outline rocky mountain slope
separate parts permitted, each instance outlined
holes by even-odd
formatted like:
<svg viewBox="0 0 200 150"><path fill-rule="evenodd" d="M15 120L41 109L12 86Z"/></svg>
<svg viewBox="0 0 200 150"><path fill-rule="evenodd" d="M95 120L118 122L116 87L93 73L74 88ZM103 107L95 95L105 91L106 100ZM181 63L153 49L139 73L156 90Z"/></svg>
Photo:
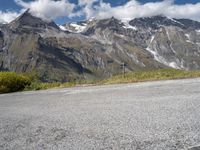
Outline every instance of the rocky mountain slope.
<svg viewBox="0 0 200 150"><path fill-rule="evenodd" d="M200 69L200 23L195 21L184 19L172 19L162 16L158 16L146 18L139 18L128 21L121 21L114 18L99 20L91 20L57 26L54 22L45 21L39 18L33 16L27 11L8 25L0 25L0 69L19 72L28 72L34 70L39 72L40 76L43 81L64 81L87 78L102 78L121 73L121 64L125 63L127 71L143 70L163 68L192 69Z"/></svg>

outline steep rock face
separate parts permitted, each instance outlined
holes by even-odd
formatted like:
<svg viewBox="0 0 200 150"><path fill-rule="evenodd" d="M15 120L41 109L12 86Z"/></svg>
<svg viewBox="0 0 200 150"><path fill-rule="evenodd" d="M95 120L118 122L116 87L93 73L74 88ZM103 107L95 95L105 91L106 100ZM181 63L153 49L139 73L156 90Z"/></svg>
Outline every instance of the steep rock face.
<svg viewBox="0 0 200 150"><path fill-rule="evenodd" d="M200 67L199 63L200 61L199 56L200 49L198 41L199 41L200 37L197 31L196 30L188 29L184 29L179 27L173 26L162 26L158 31L151 35L151 39L149 41L148 47L145 49L147 50L153 55L156 60L170 67L180 69L188 69L186 70L195 69L199 69Z"/></svg>
<svg viewBox="0 0 200 150"><path fill-rule="evenodd" d="M184 24L183 24L180 22L174 19L165 17L166 16L153 16L153 17L137 18L130 21L130 25L136 26L137 28L148 29L149 29L149 28L154 30L158 29L162 26L174 26L182 28L184 28Z"/></svg>
<svg viewBox="0 0 200 150"><path fill-rule="evenodd" d="M4 63L2 67L12 71L19 72L27 72L35 70L39 73L43 81L66 81L83 77L83 73L90 74L92 73L83 67L80 63L75 61L70 55L72 53L70 49L58 46L56 42L58 40L54 37L44 38L37 33L26 33L22 34L15 34L13 40L10 44L8 49L3 51L0 53L1 57L1 61Z"/></svg>
<svg viewBox="0 0 200 150"><path fill-rule="evenodd" d="M79 62L76 62L65 53L68 49L63 49L59 47L56 43L57 39L56 35L65 36L66 34L61 32L55 24L53 23L46 22L38 18L33 16L27 12L26 12L18 18L0 30L0 45L1 47L3 42L5 46L1 51L0 54L1 70L8 70L18 72L27 72L35 70L39 73L43 81L66 81L71 80L75 78L83 78L83 73L90 74L92 73L83 67ZM48 38L46 37L51 36Z"/></svg>
<svg viewBox="0 0 200 150"><path fill-rule="evenodd" d="M200 29L200 22L195 21L187 19L173 19L180 23L185 27L182 28L187 29L195 30Z"/></svg>
<svg viewBox="0 0 200 150"><path fill-rule="evenodd" d="M112 18L98 21L95 25L88 27L84 34L91 37L96 39L105 44L109 44L113 46L117 44L119 50L121 46L122 52L126 52L126 48L121 45L119 47L119 41L115 36L121 37L124 43L132 44L140 49L139 52L144 52L146 57L151 58L160 63L164 65L172 68L183 69L199 69L199 39L200 41L199 33L199 29L200 23L198 22L186 19L174 19L168 18L164 16L153 16L155 17L139 18L134 19L129 22L125 22ZM143 63L143 59L138 60ZM115 47L115 53L117 50ZM137 57L134 53L133 55ZM152 62L152 60L148 59L149 60Z"/></svg>
<svg viewBox="0 0 200 150"><path fill-rule="evenodd" d="M87 35L91 35L95 33L95 31L99 29L102 30L108 29L114 32L119 32L119 30L121 30L123 26L123 24L118 20L112 17L113 18L101 20L98 20L92 24L90 24L87 30L84 34Z"/></svg>
<svg viewBox="0 0 200 150"><path fill-rule="evenodd" d="M130 70L139 70L161 68L166 67L153 59L153 58L149 53L149 52L144 50L142 46L146 47L146 42L144 37L146 36L146 40L151 35L145 35L142 32L138 37L138 32L135 27L128 24L130 23L125 23L118 20L114 18L112 18L110 19L99 20L92 24L88 26L87 30L83 33L81 34L83 34L98 41L106 47L106 55L107 55L114 59L118 64L119 65L125 62L127 65L127 69Z"/></svg>
<svg viewBox="0 0 200 150"><path fill-rule="evenodd" d="M46 21L31 15L31 14L28 9L26 12L25 12L16 19L10 23L8 24L9 28L15 31L17 31L26 32L28 29L33 31L33 30L37 31L37 30L41 32L43 30L54 29L55 31L55 29L59 30L59 28L54 22L50 21Z"/></svg>
<svg viewBox="0 0 200 150"><path fill-rule="evenodd" d="M4 40L3 35L4 37L3 32L0 31L0 50L2 50L4 42Z"/></svg>

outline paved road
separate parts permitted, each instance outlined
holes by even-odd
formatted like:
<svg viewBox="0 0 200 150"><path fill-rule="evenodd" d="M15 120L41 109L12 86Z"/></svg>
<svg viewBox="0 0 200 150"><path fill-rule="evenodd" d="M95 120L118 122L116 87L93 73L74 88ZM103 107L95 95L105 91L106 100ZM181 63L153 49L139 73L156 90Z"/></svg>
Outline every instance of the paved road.
<svg viewBox="0 0 200 150"><path fill-rule="evenodd" d="M81 87L33 92L16 93L5 95L0 95L0 150L8 149L9 150L41 150L45 149L52 150L60 150L64 149L77 150L84 150L117 149L158 150L169 150L186 149L200 144L200 79L189 79L187 80L182 80L155 82L132 84L107 86L87 87Z"/></svg>

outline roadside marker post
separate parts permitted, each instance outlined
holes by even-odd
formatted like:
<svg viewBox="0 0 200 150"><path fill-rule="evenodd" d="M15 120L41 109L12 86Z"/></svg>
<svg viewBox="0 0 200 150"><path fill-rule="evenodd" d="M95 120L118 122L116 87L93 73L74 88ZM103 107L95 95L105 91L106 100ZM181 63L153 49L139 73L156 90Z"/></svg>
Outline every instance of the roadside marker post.
<svg viewBox="0 0 200 150"><path fill-rule="evenodd" d="M126 67L127 65L123 62L124 63L120 65L122 69L123 76L125 79Z"/></svg>

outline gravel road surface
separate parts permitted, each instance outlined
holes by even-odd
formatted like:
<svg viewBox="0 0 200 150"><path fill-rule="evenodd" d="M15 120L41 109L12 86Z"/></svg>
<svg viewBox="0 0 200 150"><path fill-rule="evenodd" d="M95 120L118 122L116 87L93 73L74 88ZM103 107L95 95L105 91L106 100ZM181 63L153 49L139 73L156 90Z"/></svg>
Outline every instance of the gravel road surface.
<svg viewBox="0 0 200 150"><path fill-rule="evenodd" d="M147 150L186 150L190 148L197 150L200 143L200 78L196 79L178 80L152 82L132 84L127 84L103 86L80 87L32 92L28 92L0 95L0 150L92 150Z"/></svg>

